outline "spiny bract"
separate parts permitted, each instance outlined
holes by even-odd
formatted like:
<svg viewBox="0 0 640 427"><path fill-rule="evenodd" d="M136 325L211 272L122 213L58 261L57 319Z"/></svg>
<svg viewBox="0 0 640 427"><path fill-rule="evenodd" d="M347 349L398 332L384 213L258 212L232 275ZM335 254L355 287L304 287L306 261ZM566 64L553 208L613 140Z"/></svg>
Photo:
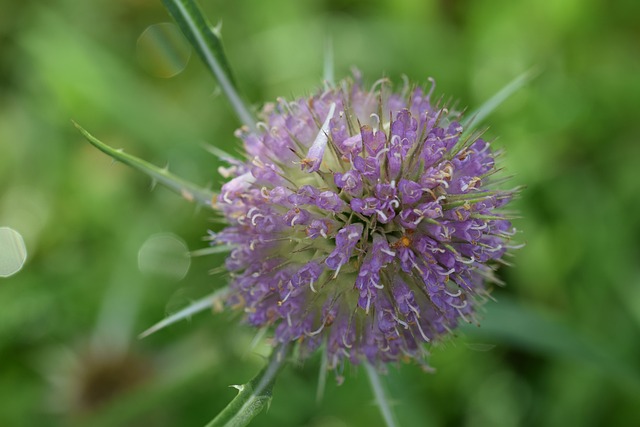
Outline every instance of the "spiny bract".
<svg viewBox="0 0 640 427"><path fill-rule="evenodd" d="M342 368L346 359L356 364L364 360L381 368L387 362L410 358L425 364L426 349L423 344L449 332L461 321L474 321L474 308L486 299L485 281L496 281L492 270L508 248L507 242L515 232L510 222L497 210L511 199L513 192L491 188L496 166L488 141L464 134L459 115L431 101L433 83L429 92L406 85L400 93L395 92L381 79L370 91L364 90L357 75L354 82L344 81L310 97L291 102L282 99L265 107L256 132L244 128L237 131L246 151L246 161L234 161L222 174L233 178L224 185L215 203L230 225L212 237L214 243L232 247L225 264L232 277L229 305L244 309L249 323L257 327L275 325L275 343L298 342L303 357L325 344L330 369Z"/></svg>

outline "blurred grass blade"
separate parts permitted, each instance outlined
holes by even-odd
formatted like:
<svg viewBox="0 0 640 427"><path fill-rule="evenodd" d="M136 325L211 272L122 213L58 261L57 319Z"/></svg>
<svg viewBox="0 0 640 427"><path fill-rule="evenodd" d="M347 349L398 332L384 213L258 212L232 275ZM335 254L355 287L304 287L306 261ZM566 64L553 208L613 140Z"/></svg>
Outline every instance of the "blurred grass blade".
<svg viewBox="0 0 640 427"><path fill-rule="evenodd" d="M239 94L238 90L225 54L220 36L217 29L212 26L205 17L202 11L194 0L162 0L165 6L206 65L214 75L242 123L246 125L251 129L255 129L256 121Z"/></svg>
<svg viewBox="0 0 640 427"><path fill-rule="evenodd" d="M220 160L224 161L228 163L234 163L242 161L232 155L212 145L208 144L202 144L203 148L210 153L215 156Z"/></svg>
<svg viewBox="0 0 640 427"><path fill-rule="evenodd" d="M228 287L224 287L196 301L185 308L157 323L140 334L139 334L138 338L142 339L168 326L202 311L213 307L216 302L221 300L226 296L229 291Z"/></svg>
<svg viewBox="0 0 640 427"><path fill-rule="evenodd" d="M334 57L333 42L331 37L328 37L326 41L325 50L323 70L323 78L326 84L332 87L334 84Z"/></svg>
<svg viewBox="0 0 640 427"><path fill-rule="evenodd" d="M387 427L396 427L397 425L388 399L378 373L375 368L368 363L365 362L364 364L376 401Z"/></svg>
<svg viewBox="0 0 640 427"><path fill-rule="evenodd" d="M272 391L277 375L285 363L288 349L287 345L275 348L266 367L261 370L248 384L232 386L239 390L238 395L205 427L239 427L246 426L263 408L269 404L272 398Z"/></svg>
<svg viewBox="0 0 640 427"><path fill-rule="evenodd" d="M170 173L165 169L158 167L136 157L128 154L120 150L114 149L100 141L79 125L73 121L74 125L87 140L94 146L117 161L121 162L145 174L154 180L179 194L188 201L193 201L213 209L213 200L216 194L209 190L197 186Z"/></svg>
<svg viewBox="0 0 640 427"><path fill-rule="evenodd" d="M465 133L468 133L477 127L488 115L513 94L535 77L539 72L535 69L531 69L518 76L505 86L493 96L482 104L478 109L467 115L465 119L462 120L461 124L465 130Z"/></svg>
<svg viewBox="0 0 640 427"><path fill-rule="evenodd" d="M189 256L194 257L203 256L221 253L230 252L234 247L230 245L218 245L216 246L208 247L200 249L190 252Z"/></svg>
<svg viewBox="0 0 640 427"><path fill-rule="evenodd" d="M316 392L316 403L320 404L324 396L326 385L328 369L328 358L326 345L322 350L321 360L321 364L319 374L318 384Z"/></svg>
<svg viewBox="0 0 640 427"><path fill-rule="evenodd" d="M498 303L487 303L487 312L482 321L480 328L466 324L461 328L469 337L491 343L500 342L529 351L555 358L560 357L582 362L591 365L604 374L618 379L636 392L640 394L640 372L633 366L610 352L609 347L600 345L591 341L580 333L574 330L552 315L515 302L507 297L501 296Z"/></svg>

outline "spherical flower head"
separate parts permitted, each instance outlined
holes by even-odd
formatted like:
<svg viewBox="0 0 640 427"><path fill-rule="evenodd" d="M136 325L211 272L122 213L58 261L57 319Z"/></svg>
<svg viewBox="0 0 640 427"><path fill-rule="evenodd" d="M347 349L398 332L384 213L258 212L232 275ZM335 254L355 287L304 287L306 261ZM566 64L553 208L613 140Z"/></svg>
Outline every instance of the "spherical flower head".
<svg viewBox="0 0 640 427"><path fill-rule="evenodd" d="M214 242L233 247L225 265L232 274L230 306L244 309L248 323L257 327L275 326L275 343L297 342L304 357L324 344L330 368L341 368L346 360L356 364L365 360L381 368L384 363L408 359L425 363L425 344L448 333L462 321L475 321L474 311L487 297L486 283L494 280L495 262L501 260L513 231L511 224L498 209L511 199L512 192L492 188L491 181L496 170L494 155L486 140L465 134L458 115L432 101L433 84L428 94L421 87L394 92L382 80L367 92L356 77L356 82L346 81L311 96L291 102L282 99L264 108L257 132L241 128L236 134L243 141L247 160L232 165L233 178L223 186L216 203L230 225L214 236Z"/></svg>

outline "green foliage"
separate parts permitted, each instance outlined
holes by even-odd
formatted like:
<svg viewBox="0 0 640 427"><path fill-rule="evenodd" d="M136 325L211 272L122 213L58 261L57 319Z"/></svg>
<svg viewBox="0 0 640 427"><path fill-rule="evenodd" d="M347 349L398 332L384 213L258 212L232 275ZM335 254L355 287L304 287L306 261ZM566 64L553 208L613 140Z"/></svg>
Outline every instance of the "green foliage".
<svg viewBox="0 0 640 427"><path fill-rule="evenodd" d="M189 202L196 202L211 209L215 194L211 191L198 187L187 181L169 173L168 168L160 168L136 157L126 153L121 149L115 149L107 145L96 138L74 121L74 125L87 140L95 147L117 161L121 162L146 175L153 180L153 183L160 183L178 194Z"/></svg>
<svg viewBox="0 0 640 427"><path fill-rule="evenodd" d="M244 124L251 128L255 127L256 120L249 111L238 93L238 89L223 49L219 28L212 27L194 0L163 0L163 3L173 18L178 24L204 63L210 70L216 78L223 91L239 117Z"/></svg>
<svg viewBox="0 0 640 427"><path fill-rule="evenodd" d="M205 427L242 427L248 425L254 417L270 404L272 397L273 389L278 373L284 365L288 356L286 347L279 347L273 351L268 364L247 384L232 386L238 390L238 395Z"/></svg>
<svg viewBox="0 0 640 427"><path fill-rule="evenodd" d="M436 93L452 96L471 112L516 76L534 67L542 72L483 121L495 145L506 149L501 165L516 175L512 185L527 185L516 204L522 218L516 222L526 246L515 253L514 267L499 270L507 287L496 289L479 328L473 325L431 350L435 374L424 374L417 366L392 367L384 382L399 426L639 425L638 382L640 343L640 271L637 239L640 229L637 113L640 108L640 57L637 52L638 1L605 2L596 0L452 2L401 0L391 2L214 0L200 3L211 21L224 20L224 42L238 84L256 107L281 95L290 98L322 85L324 53L329 34L332 39L336 80L348 75L351 66L357 66L370 84L384 74L399 84L404 73L413 81L437 80ZM0 282L0 425L204 426L235 397L227 386L245 380L265 364L252 353L269 354L263 340L252 347L255 332L231 313L201 314L188 322L178 322L140 341L137 334L226 285L222 253L193 259L190 272L183 281L141 273L136 264L139 248L150 235L169 231L183 237L193 252L206 247L206 229L219 229L207 209L198 210L161 187L150 192L149 179L113 161L90 146L68 122L75 119L102 140L157 165L170 164L173 173L216 189L223 180L216 170L224 163L201 148L203 141L235 156L239 146L232 132L241 125L204 65L193 59L183 73L167 81L148 75L135 61L136 38L150 25L172 20L160 2L54 0L49 2L4 2L0 19L0 224L22 233L30 256L22 272ZM280 373L269 410L253 419L251 426L356 426L381 425L364 368L346 368L341 387L329 373L322 403L315 403L321 355L302 366L290 366ZM97 367L130 367L113 375L85 376ZM106 381L128 373L129 382Z"/></svg>

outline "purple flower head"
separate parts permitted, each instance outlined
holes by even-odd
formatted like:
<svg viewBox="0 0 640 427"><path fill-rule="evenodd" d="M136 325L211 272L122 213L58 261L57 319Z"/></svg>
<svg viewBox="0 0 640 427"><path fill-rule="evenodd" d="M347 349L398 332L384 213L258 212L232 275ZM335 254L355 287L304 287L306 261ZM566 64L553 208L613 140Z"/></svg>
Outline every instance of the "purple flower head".
<svg viewBox="0 0 640 427"><path fill-rule="evenodd" d="M359 363L366 360L377 365L411 358L422 363L426 354L425 343L444 336L461 322L475 322L475 309L487 296L485 282L493 279L493 264L504 256L515 230L499 209L511 199L512 192L491 187L491 179L496 171L494 155L486 141L464 135L459 115L431 102L431 94L419 89L396 92L382 84L367 92L360 83L347 82L292 103L280 100L263 111L265 126L254 132L238 131L250 160L224 171L232 179L223 186L216 205L230 225L214 236L214 243L233 246L226 266L234 272L229 303L246 311L248 323L259 327L273 326L276 343L298 342L301 355L309 355L321 345L325 346L330 368L339 368L344 362Z"/></svg>

